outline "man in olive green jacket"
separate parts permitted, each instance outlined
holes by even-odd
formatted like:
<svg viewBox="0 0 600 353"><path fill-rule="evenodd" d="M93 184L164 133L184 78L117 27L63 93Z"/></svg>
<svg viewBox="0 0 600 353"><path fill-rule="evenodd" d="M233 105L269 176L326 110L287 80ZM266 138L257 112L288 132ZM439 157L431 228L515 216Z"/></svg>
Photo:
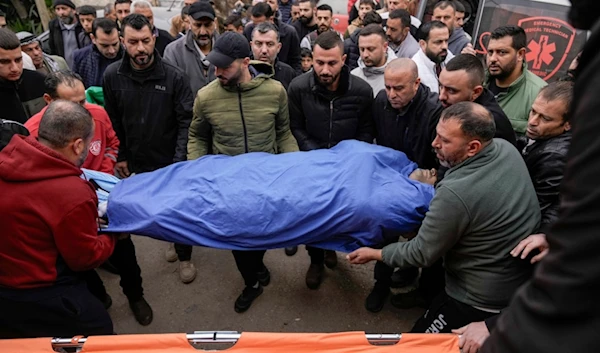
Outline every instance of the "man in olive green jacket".
<svg viewBox="0 0 600 353"><path fill-rule="evenodd" d="M235 155L252 152L281 153L299 151L298 145L290 130L287 97L287 93L281 84L272 78L274 69L268 64L249 60L250 47L245 37L235 32L225 32L216 42L207 58L216 68L215 73L218 78L199 90L194 105L194 115L189 129L188 150L188 160L196 159L210 153L215 154ZM254 300L262 293L263 289L270 281L270 274L263 262L265 251L234 251L233 255L246 287L236 301L234 308L238 313L248 310Z"/></svg>

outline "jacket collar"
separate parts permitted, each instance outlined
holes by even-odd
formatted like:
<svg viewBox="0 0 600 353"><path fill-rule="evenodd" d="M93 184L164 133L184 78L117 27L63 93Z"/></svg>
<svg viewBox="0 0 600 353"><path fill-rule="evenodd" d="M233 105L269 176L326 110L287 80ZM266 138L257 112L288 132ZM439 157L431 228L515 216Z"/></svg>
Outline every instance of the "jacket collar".
<svg viewBox="0 0 600 353"><path fill-rule="evenodd" d="M144 80L150 80L161 79L166 77L166 73L162 64L162 59L160 55L155 48L154 53L155 64L151 74ZM123 57L119 66L117 73L128 77L134 80L139 81L133 77L133 69L130 62L130 57L127 52L124 52Z"/></svg>
<svg viewBox="0 0 600 353"><path fill-rule="evenodd" d="M388 99L386 99L385 105L385 109L394 112L399 115L402 116L406 115L406 114L411 108L416 101L420 101L429 89L422 83L420 83L417 92L413 98L406 107L405 107L401 110L392 107Z"/></svg>
<svg viewBox="0 0 600 353"><path fill-rule="evenodd" d="M339 89L335 92L341 95L352 89L351 85L352 81L350 78L350 73L348 67L345 65L343 65L342 70L340 74L340 80L338 88ZM312 73L310 76L310 83L311 91L315 93L325 94L328 90L321 84L320 84L316 76L316 72L312 69Z"/></svg>
<svg viewBox="0 0 600 353"><path fill-rule="evenodd" d="M426 65L428 69L435 70L435 68L436 64L425 54L421 48L417 51L417 53L418 59ZM445 60L441 64L443 68L446 64L451 58L450 52L448 49L448 54Z"/></svg>
<svg viewBox="0 0 600 353"><path fill-rule="evenodd" d="M509 85L507 93L513 90L518 89L524 84L526 80L526 76L528 72L528 66L526 61L524 60L523 64L522 65L522 72L520 76L513 82ZM485 86L488 86L491 79L494 79L489 76L489 71L486 71L486 81Z"/></svg>
<svg viewBox="0 0 600 353"><path fill-rule="evenodd" d="M273 77L274 73L274 68L269 64L264 62L252 60L251 59L249 69L253 78L248 82L242 83L237 85L236 87L224 86L220 84L222 88L228 91L241 92L248 91L257 87L261 85L265 80Z"/></svg>
<svg viewBox="0 0 600 353"><path fill-rule="evenodd" d="M357 60L358 67L362 69L364 74L368 77L368 76L383 75L385 69L388 63L396 58L395 52L392 48L388 46L386 54L386 61L383 66L379 67L366 67L361 57Z"/></svg>
<svg viewBox="0 0 600 353"><path fill-rule="evenodd" d="M466 160L451 168L446 172L446 176L450 175L453 172L463 167L478 163L479 160L486 158L489 154L494 153L498 147L496 139L494 139L478 153L472 157L466 159Z"/></svg>
<svg viewBox="0 0 600 353"><path fill-rule="evenodd" d="M98 56L99 60L105 60L110 62L114 62L122 59L123 55L125 51L123 46L121 43L119 46L119 50L116 57L113 59L109 59L104 56L97 48L95 44L92 44L92 49L91 49L94 54Z"/></svg>

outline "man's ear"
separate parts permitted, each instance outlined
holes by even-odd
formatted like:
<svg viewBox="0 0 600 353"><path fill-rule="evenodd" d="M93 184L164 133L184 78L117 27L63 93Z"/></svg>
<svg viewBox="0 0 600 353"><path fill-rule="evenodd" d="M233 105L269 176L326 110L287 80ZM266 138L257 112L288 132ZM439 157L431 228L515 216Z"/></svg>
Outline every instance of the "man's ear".
<svg viewBox="0 0 600 353"><path fill-rule="evenodd" d="M282 43L280 42L279 41L278 46L277 53L279 53L282 47Z"/></svg>
<svg viewBox="0 0 600 353"><path fill-rule="evenodd" d="M471 101L475 101L483 92L484 90L483 86L479 85L474 88L472 93L472 97Z"/></svg>
<svg viewBox="0 0 600 353"><path fill-rule="evenodd" d="M467 146L467 156L470 157L474 156L475 155L483 148L483 144L478 140L473 140L469 142Z"/></svg>
<svg viewBox="0 0 600 353"><path fill-rule="evenodd" d="M50 96L49 94L45 93L43 96L43 98L47 105L49 105L53 100Z"/></svg>
<svg viewBox="0 0 600 353"><path fill-rule="evenodd" d="M81 138L77 138L73 143L72 147L74 154L78 156L85 150L86 146L85 145L85 141Z"/></svg>
<svg viewBox="0 0 600 353"><path fill-rule="evenodd" d="M347 54L344 54L342 57L342 62L345 63L346 63Z"/></svg>
<svg viewBox="0 0 600 353"><path fill-rule="evenodd" d="M523 48L519 50L518 49L517 54L518 58L521 62L521 64L525 61L526 49L527 48Z"/></svg>
<svg viewBox="0 0 600 353"><path fill-rule="evenodd" d="M422 51L425 52L425 50L427 46L427 45L426 41L425 41L421 39L420 41L419 39L419 45Z"/></svg>
<svg viewBox="0 0 600 353"><path fill-rule="evenodd" d="M565 131L570 131L571 127L569 122L565 122L567 123L564 123L564 131L567 132Z"/></svg>

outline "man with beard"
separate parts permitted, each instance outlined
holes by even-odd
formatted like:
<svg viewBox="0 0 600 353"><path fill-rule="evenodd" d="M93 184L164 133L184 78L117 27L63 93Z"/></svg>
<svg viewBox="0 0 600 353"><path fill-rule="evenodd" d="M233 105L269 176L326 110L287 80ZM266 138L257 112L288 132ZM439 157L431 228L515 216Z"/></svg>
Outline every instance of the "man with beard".
<svg viewBox="0 0 600 353"><path fill-rule="evenodd" d="M386 3L387 12L381 12L382 19L384 19L384 27L387 27L387 21L389 21L390 16L392 12L398 10L402 10L406 11L409 15L409 23L406 27L412 36L416 35L418 29L422 24L420 20L410 14L409 9L409 5L412 0L387 0Z"/></svg>
<svg viewBox="0 0 600 353"><path fill-rule="evenodd" d="M234 32L226 32L217 40L213 49L206 58L216 67L217 78L199 91L194 104L194 116L189 130L188 159L194 160L210 153L216 154L235 155L254 152L281 153L298 151L298 146L290 130L286 91L280 83L272 79L273 71L271 65L258 61L251 61L249 57L250 48L244 36ZM238 269L244 280L245 288L235 301L234 310L239 313L246 312L270 281L270 273L263 261L265 251L250 251L234 250L232 252Z"/></svg>
<svg viewBox="0 0 600 353"><path fill-rule="evenodd" d="M333 14L333 10L330 5L320 5L316 10L316 15L317 23L318 27L316 31L313 31L308 34L302 39L300 44L301 48L306 48L312 50L315 41L318 35L327 31L333 30L332 26Z"/></svg>
<svg viewBox="0 0 600 353"><path fill-rule="evenodd" d="M274 74L273 78L281 83L287 91L287 89L292 80L296 77L297 73L292 67L278 60L277 55L281 48L281 44L279 41L279 35L277 30L274 25L268 22L264 22L254 27L252 35L252 40L250 43L254 59L270 64L274 70Z"/></svg>
<svg viewBox="0 0 600 353"><path fill-rule="evenodd" d="M485 78L485 73L484 68L479 58L469 54L460 54L450 60L439 76L439 100L445 108L457 103L465 101L469 101L477 103L486 108L492 115L494 119L496 127L496 133L494 137L504 139L516 146L516 137L508 118L497 102L493 94L487 89L483 87L483 82Z"/></svg>
<svg viewBox="0 0 600 353"><path fill-rule="evenodd" d="M372 87L374 96L385 88L384 79L384 72L387 64L397 58L392 50L388 45L386 33L380 25L372 24L363 28L359 34L359 47L361 56L358 62L358 67L351 71L351 74L361 78L367 82Z"/></svg>
<svg viewBox="0 0 600 353"><path fill-rule="evenodd" d="M396 57L403 58L412 58L420 49L419 44L410 32L410 15L406 10L399 9L390 11L386 26L386 32L390 46L394 51Z"/></svg>
<svg viewBox="0 0 600 353"><path fill-rule="evenodd" d="M84 47L84 43L81 41L81 37L84 32L83 28L76 18L75 4L70 0L54 0L53 4L56 16L54 19L49 22L49 42L50 54L55 55L59 55L65 59L70 68L73 64L73 53L78 49Z"/></svg>
<svg viewBox="0 0 600 353"><path fill-rule="evenodd" d="M124 50L120 41L116 22L106 18L102 18L94 21L91 36L93 45L80 49L74 53L74 58L73 71L81 76L86 89L93 86L102 86L104 72L109 65L122 59Z"/></svg>
<svg viewBox="0 0 600 353"><path fill-rule="evenodd" d="M141 14L145 16L149 21L153 27L153 34L156 38L155 43L156 43L155 48L162 57L163 57L166 46L175 40L167 31L157 28L154 24L154 19L152 10L151 5L148 1L144 0L135 0L131 5L131 13Z"/></svg>
<svg viewBox="0 0 600 353"><path fill-rule="evenodd" d="M153 27L145 16L138 14L131 14L122 20L122 39L126 52L121 61L111 64L105 71L103 86L105 106L121 144L119 150L118 161L115 168L120 176L127 177L131 174L152 171L186 159L188 130L191 118L193 98L188 79L180 69L163 60L155 49L155 38L152 33ZM194 266L188 261L182 261L179 266L180 277L185 284L194 280L196 273Z"/></svg>
<svg viewBox="0 0 600 353"><path fill-rule="evenodd" d="M486 60L488 71L488 78L485 85L495 96L498 102L510 120L516 133L520 148L524 147L526 141L525 134L530 108L541 88L545 86L546 82L528 70L526 59L527 43L526 34L522 27L511 25L497 28L491 33L486 56Z"/></svg>
<svg viewBox="0 0 600 353"><path fill-rule="evenodd" d="M482 348L483 353L508 353L535 352L556 353L566 351L581 352L593 350L600 345L600 337L596 333L600 323L600 309L596 302L599 295L600 272L598 265L598 255L600 248L598 208L600 204L597 179L599 167L600 142L598 138L600 102L597 92L600 86L600 3L592 0L571 0L570 22L577 29L592 30L579 61L573 95L574 99L569 113L572 129L572 142L567 156L565 172L560 192L561 202L559 218L546 234L550 250L538 266L531 281L524 285L514 297L509 307L501 314L496 326Z"/></svg>
<svg viewBox="0 0 600 353"><path fill-rule="evenodd" d="M454 56L448 49L449 28L444 24L438 20L423 24L419 29L418 36L420 50L411 58L417 65L421 82L427 86L432 92L439 93L439 85L438 78L443 68Z"/></svg>
<svg viewBox="0 0 600 353"><path fill-rule="evenodd" d="M456 13L455 4L451 1L440 1L434 7L432 19L446 24L450 32L450 36L448 42L448 48L452 54L456 55L460 54L465 47L469 44L469 40L466 35L462 27L457 27L455 23Z"/></svg>
<svg viewBox="0 0 600 353"><path fill-rule="evenodd" d="M446 275L445 290L435 298L427 311L415 324L411 331L415 333L448 333L469 323L485 320L506 307L515 291L529 278L531 272L530 263L512 257L510 252L519 242L537 229L540 222L540 212L534 188L521 155L511 144L501 139L494 139L495 130L494 121L490 113L480 105L470 102L460 102L444 110L436 128L436 137L432 145L441 164L449 169L442 180L437 183L435 195L430 204L429 209L417 234L411 241L387 245L381 250L361 248L349 254L347 258L352 264L363 264L374 260L382 261L389 266L404 268L410 266L427 267L443 257Z"/></svg>
<svg viewBox="0 0 600 353"><path fill-rule="evenodd" d="M190 84L194 98L198 91L216 78L214 65L209 62L206 57L213 48L214 35L217 27L215 20L216 16L214 9L208 1L197 1L190 6L189 13L191 26L185 37L180 38L167 46L165 52L164 59L185 72ZM181 264L185 264L186 268L180 270L180 278L185 284L194 280L197 269L191 262L192 246L183 244L170 244L165 253L166 261L173 262L179 260Z"/></svg>
<svg viewBox="0 0 600 353"><path fill-rule="evenodd" d="M15 135L0 154L0 186L3 195L0 199L0 221L4 235L0 239L0 324L0 338L55 337L70 337L74 335L113 335L113 326L109 315L101 302L90 293L81 277L81 272L94 269L105 261L113 251L117 236L98 233L97 212L97 197L90 183L81 178L81 166L86 158L94 131L94 122L90 114L84 107L72 102L59 100L50 104L39 125L39 139Z"/></svg>
<svg viewBox="0 0 600 353"><path fill-rule="evenodd" d="M358 39L360 31L355 31L350 37L344 40L344 54L346 58L345 63L348 67L350 71L358 67L358 60L360 57L360 50L358 46ZM382 25L382 20L380 15L376 11L371 11L365 15L363 22L365 26L372 24Z"/></svg>
<svg viewBox="0 0 600 353"><path fill-rule="evenodd" d="M43 99L44 91L44 75L34 71L23 69L23 53L21 49L21 44L17 36L13 32L6 28L0 28L0 97L2 97L2 109L0 109L0 118L24 123L33 115L40 111L46 105Z"/></svg>
<svg viewBox="0 0 600 353"><path fill-rule="evenodd" d="M26 32L18 32L17 35L21 43L21 50L31 57L32 62L36 69L36 71L44 75L47 75L53 72L64 70L68 70L69 68L66 62L62 57L54 55L49 55L43 52L39 41L32 33Z"/></svg>
<svg viewBox="0 0 600 353"><path fill-rule="evenodd" d="M259 3L252 7L251 17L253 21L245 27L244 34L248 41L252 41L252 37L254 26L264 22L268 22L273 23L278 30L281 44L282 45L277 57L281 61L291 66L297 73L301 73L301 63L299 38L296 32L292 26L283 23L274 17L273 7L266 3Z"/></svg>
<svg viewBox="0 0 600 353"><path fill-rule="evenodd" d="M309 33L318 29L318 25L315 16L314 18L316 7L317 0L297 0L300 11L300 16L298 20L293 22L292 25L295 29L299 38L303 38Z"/></svg>
<svg viewBox="0 0 600 353"><path fill-rule="evenodd" d="M354 139L370 143L373 141L373 123L371 109L373 94L371 87L363 80L351 74L345 65L344 44L338 34L332 31L327 31L319 36L315 43L313 55L313 70L298 77L291 83L288 90L291 128L301 150L305 151L334 147L339 141ZM337 264L336 252L307 246L307 250L310 257L311 263L306 275L306 284L309 289L318 289L323 277L325 264L328 268L334 268Z"/></svg>

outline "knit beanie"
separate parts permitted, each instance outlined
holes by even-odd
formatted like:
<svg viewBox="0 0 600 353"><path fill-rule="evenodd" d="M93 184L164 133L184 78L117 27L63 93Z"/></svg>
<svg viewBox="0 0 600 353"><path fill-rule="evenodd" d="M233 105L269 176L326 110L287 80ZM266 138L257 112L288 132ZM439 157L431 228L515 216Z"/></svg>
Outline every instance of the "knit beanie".
<svg viewBox="0 0 600 353"><path fill-rule="evenodd" d="M59 5L64 5L69 7L73 9L76 9L76 7L74 3L72 1L68 0L54 0L53 3L53 7L55 7Z"/></svg>

